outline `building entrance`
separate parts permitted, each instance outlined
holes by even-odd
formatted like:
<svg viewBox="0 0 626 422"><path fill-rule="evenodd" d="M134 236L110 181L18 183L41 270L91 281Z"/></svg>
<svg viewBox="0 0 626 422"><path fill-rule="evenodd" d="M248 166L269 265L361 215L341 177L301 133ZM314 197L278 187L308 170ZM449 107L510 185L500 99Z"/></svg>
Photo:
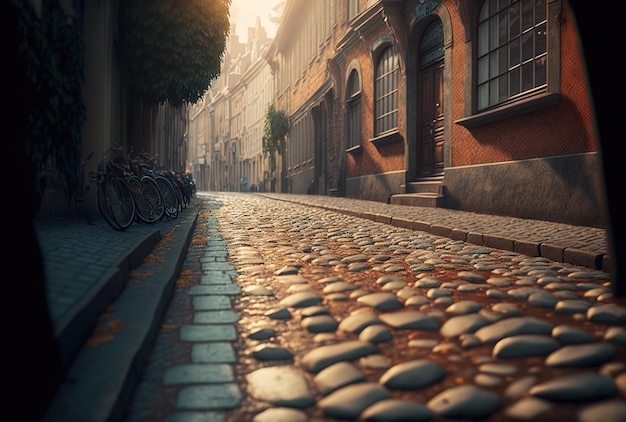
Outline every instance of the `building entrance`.
<svg viewBox="0 0 626 422"><path fill-rule="evenodd" d="M444 167L444 106L443 83L444 59L443 29L441 21L437 19L430 24L425 31L420 43L419 58L420 70L418 74L419 117L418 138L418 158L417 173L419 178L425 178L442 175Z"/></svg>

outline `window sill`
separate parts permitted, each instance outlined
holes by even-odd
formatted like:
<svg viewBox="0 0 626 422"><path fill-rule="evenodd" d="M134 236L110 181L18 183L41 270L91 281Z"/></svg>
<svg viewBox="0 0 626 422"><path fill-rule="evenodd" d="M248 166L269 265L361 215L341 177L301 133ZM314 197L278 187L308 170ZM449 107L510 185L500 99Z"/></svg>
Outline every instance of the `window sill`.
<svg viewBox="0 0 626 422"><path fill-rule="evenodd" d="M362 152L362 146L360 145L355 145L357 146L353 146L346 149L346 153L350 154L355 155Z"/></svg>
<svg viewBox="0 0 626 422"><path fill-rule="evenodd" d="M561 96L559 93L545 93L491 110L456 120L455 123L469 129L496 122L517 116L555 106L558 102Z"/></svg>
<svg viewBox="0 0 626 422"><path fill-rule="evenodd" d="M376 137L370 139L369 141L376 146L380 146L399 141L403 139L397 128L393 130L385 133Z"/></svg>

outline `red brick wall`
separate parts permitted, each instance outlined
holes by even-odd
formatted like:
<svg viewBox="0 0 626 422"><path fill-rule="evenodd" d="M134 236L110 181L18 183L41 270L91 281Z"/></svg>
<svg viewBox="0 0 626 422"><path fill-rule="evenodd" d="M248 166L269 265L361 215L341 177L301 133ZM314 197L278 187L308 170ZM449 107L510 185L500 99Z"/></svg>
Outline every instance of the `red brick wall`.
<svg viewBox="0 0 626 422"><path fill-rule="evenodd" d="M371 44L382 35L391 35L383 23L377 30L370 34L354 48L350 50L350 56L357 58L361 66L362 90L361 94L362 126L362 150L355 154L348 154L347 163L347 177L353 177L370 174L375 174L405 169L405 155L404 143L400 141L384 145L377 146L369 141L374 135L374 109L374 64L371 57ZM404 132L404 124L401 111L403 107L400 96L399 104L398 123L400 134ZM340 74L345 80L346 68L352 59L345 62ZM404 80L400 75L399 86L399 92L402 93L404 89ZM341 80L342 90L346 85L347 81ZM345 94L342 93L341 102L345 100Z"/></svg>
<svg viewBox="0 0 626 422"><path fill-rule="evenodd" d="M575 28L564 1L563 14L564 21L561 25L561 98L558 104L554 107L468 130L459 125L453 124L451 133L452 149L452 166L457 166L554 156L598 151L598 147L593 133L584 74L583 56L580 52ZM459 16L455 11L454 2L448 0L445 5L449 8L454 30L453 70L452 85L452 121L463 117L464 82L463 77L466 57L464 45L460 41L464 33Z"/></svg>

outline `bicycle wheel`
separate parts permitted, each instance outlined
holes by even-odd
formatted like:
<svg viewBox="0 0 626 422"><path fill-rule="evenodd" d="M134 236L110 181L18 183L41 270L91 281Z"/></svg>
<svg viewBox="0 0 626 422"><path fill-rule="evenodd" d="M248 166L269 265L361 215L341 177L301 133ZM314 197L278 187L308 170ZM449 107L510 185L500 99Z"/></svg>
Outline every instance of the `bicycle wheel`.
<svg viewBox="0 0 626 422"><path fill-rule="evenodd" d="M108 177L104 177L102 181L98 181L97 186L97 202L99 213L108 224L115 230L123 230L121 226L117 224L117 223L113 217L108 197L117 197L118 195L115 191L114 182Z"/></svg>
<svg viewBox="0 0 626 422"><path fill-rule="evenodd" d="M144 194L151 206L150 218L154 221L158 221L164 218L165 214L165 205L164 200L159 187L153 177L146 175L140 178L142 183Z"/></svg>
<svg viewBox="0 0 626 422"><path fill-rule="evenodd" d="M160 176L156 176L155 181L159 187L160 191L162 195L165 208L165 213L166 217L172 219L177 218L179 211L178 199L174 188L168 180L164 177Z"/></svg>
<svg viewBox="0 0 626 422"><path fill-rule="evenodd" d="M149 177L140 178L134 174L126 178L134 197L137 211L136 214L140 221L151 224L161 219L164 215L164 206L161 194L154 180Z"/></svg>
<svg viewBox="0 0 626 422"><path fill-rule="evenodd" d="M148 213L146 203L146 201L144 201L142 196L143 190L140 179L136 176L131 176L124 178L127 184L131 191L133 199L136 209L135 217L137 221L145 222L143 215Z"/></svg>
<svg viewBox="0 0 626 422"><path fill-rule="evenodd" d="M184 198L179 185L177 181L171 173L167 172L162 175L164 176L170 183L174 189L178 203L178 210L179 214L183 210L184 206Z"/></svg>
<svg viewBox="0 0 626 422"><path fill-rule="evenodd" d="M98 187L98 205L100 213L110 226L117 230L126 230L133 222L136 212L136 208L132 193L123 180L114 175L107 175Z"/></svg>
<svg viewBox="0 0 626 422"><path fill-rule="evenodd" d="M136 216L138 221L151 224L157 221L156 220L153 213L152 206L149 199L145 193L144 185L139 177L135 175L132 175L125 178L132 192L136 207Z"/></svg>

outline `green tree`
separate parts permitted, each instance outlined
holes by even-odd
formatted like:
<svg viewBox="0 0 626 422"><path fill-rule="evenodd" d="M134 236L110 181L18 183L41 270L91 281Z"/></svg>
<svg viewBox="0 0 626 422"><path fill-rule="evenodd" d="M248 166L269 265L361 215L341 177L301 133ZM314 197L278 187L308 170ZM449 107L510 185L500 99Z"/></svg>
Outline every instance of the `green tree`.
<svg viewBox="0 0 626 422"><path fill-rule="evenodd" d="M263 152L273 154L277 151L279 155L283 155L285 138L288 132L288 119L284 111L276 110L275 106L272 102L267 108L264 123L264 129L262 141Z"/></svg>
<svg viewBox="0 0 626 422"><path fill-rule="evenodd" d="M286 164L285 153L286 149L285 138L288 132L288 118L284 111L276 109L275 105L272 102L267 108L264 123L262 142L262 148L264 153L270 153L271 165L272 174L276 169L276 152L284 158L281 161L282 165L281 172L281 187L284 191L286 187L286 182L285 178L286 172Z"/></svg>
<svg viewBox="0 0 626 422"><path fill-rule="evenodd" d="M120 6L120 17L123 45L129 68L129 85L136 94L151 103L161 103L168 102L176 108L186 102L194 103L204 95L212 80L218 76L230 26L229 21L230 0L125 0Z"/></svg>

